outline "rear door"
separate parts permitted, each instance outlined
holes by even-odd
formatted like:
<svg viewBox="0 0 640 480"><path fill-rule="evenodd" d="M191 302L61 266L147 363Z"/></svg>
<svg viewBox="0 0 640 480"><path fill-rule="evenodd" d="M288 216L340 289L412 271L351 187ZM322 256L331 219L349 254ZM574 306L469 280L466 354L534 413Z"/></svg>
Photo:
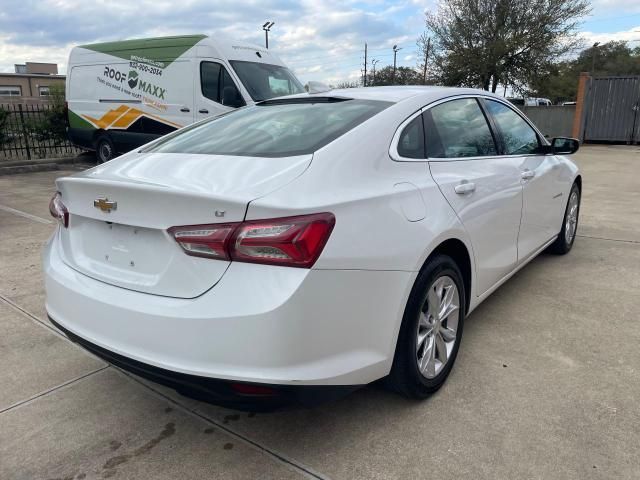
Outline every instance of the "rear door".
<svg viewBox="0 0 640 480"><path fill-rule="evenodd" d="M502 143L502 153L518 166L523 190L523 202L521 224L518 239L518 261L524 261L558 233L560 229L566 199L563 195L566 188L566 180L561 179L560 161L553 155L545 155L540 152L541 140L538 134L521 115L507 105L496 100L482 99L487 111L493 120Z"/></svg>
<svg viewBox="0 0 640 480"><path fill-rule="evenodd" d="M204 119L212 116L216 116L247 104L242 96L232 75L221 61L213 58L202 58L197 60L197 71L195 77L194 93L196 110L195 115L196 121Z"/></svg>
<svg viewBox="0 0 640 480"><path fill-rule="evenodd" d="M445 197L457 214L470 236L476 261L477 283L477 294L481 295L514 269L517 263L517 244L522 205L522 188L518 161L512 158L500 156L495 137L477 98L467 97L442 102L430 107L423 112L427 153L431 174Z"/></svg>

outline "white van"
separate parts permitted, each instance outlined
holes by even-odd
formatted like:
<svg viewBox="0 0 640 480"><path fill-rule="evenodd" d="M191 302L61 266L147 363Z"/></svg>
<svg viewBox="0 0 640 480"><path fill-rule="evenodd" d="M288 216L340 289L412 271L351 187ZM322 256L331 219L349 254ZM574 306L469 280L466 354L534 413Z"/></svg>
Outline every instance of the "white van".
<svg viewBox="0 0 640 480"><path fill-rule="evenodd" d="M506 99L516 106L553 106L551 100L544 98L532 97L516 98L512 98L510 97Z"/></svg>
<svg viewBox="0 0 640 480"><path fill-rule="evenodd" d="M218 41L203 35L190 35L132 40L84 45L73 48L70 54L66 83L66 97L68 109L68 132L71 142L86 149L95 150L99 161L107 161L118 153L126 152L176 129L208 117L218 115L238 107L279 96L305 92L302 84L277 56L262 47L235 41Z"/></svg>

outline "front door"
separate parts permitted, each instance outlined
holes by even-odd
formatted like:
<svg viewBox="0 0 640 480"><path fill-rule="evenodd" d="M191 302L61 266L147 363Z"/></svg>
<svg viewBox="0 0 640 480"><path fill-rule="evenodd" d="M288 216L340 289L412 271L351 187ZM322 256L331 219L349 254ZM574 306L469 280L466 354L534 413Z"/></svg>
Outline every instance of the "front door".
<svg viewBox="0 0 640 480"><path fill-rule="evenodd" d="M199 59L197 62L197 73L195 76L195 117L197 121L213 116L217 116L230 110L245 105L245 103L235 82L231 75L223 63L215 59Z"/></svg>
<svg viewBox="0 0 640 480"><path fill-rule="evenodd" d="M517 165L523 188L523 201L521 223L518 239L518 262L525 261L560 231L566 200L563 196L567 179L560 178L561 173L560 162L554 155L544 155L540 153L541 140L536 132L521 115L505 104L494 100L483 99L487 111L494 121L503 143L502 148L504 155Z"/></svg>
<svg viewBox="0 0 640 480"><path fill-rule="evenodd" d="M512 158L499 156L496 141L477 99L473 98L463 98L443 102L427 109L424 114L425 133L431 174L445 197L458 216L471 238L476 263L477 295L481 295L514 269L517 263L517 244L522 205L522 188L519 162Z"/></svg>

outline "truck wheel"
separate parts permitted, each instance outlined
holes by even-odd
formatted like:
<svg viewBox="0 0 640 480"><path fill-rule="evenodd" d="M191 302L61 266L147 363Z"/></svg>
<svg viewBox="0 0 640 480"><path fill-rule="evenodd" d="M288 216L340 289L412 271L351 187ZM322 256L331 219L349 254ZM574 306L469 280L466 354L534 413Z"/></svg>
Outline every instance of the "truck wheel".
<svg viewBox="0 0 640 480"><path fill-rule="evenodd" d="M96 147L96 156L98 163L103 163L108 161L115 157L115 148L111 140L108 135L104 134L97 138Z"/></svg>

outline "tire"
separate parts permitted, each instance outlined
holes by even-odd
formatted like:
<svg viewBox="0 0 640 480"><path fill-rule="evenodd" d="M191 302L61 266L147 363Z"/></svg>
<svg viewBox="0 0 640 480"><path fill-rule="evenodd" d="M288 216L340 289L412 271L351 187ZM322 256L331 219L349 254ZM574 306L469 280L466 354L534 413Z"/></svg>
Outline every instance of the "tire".
<svg viewBox="0 0 640 480"><path fill-rule="evenodd" d="M466 296L462 274L451 257L444 255L437 255L428 261L419 273L408 300L398 338L391 372L385 380L388 387L409 398L422 399L435 392L444 384L454 364L461 341L466 310ZM453 304L457 303L457 308L446 315L439 316L438 310L446 298L445 292L450 292ZM444 353L446 351L446 359L443 363Z"/></svg>
<svg viewBox="0 0 640 480"><path fill-rule="evenodd" d="M574 183L571 189L565 210L562 226L557 238L549 247L548 252L559 255L564 255L570 251L575 241L577 230L579 217L581 194L578 185Z"/></svg>
<svg viewBox="0 0 640 480"><path fill-rule="evenodd" d="M98 163L104 163L112 159L116 156L116 153L114 145L109 136L105 134L101 134L98 138L96 142L96 156Z"/></svg>

